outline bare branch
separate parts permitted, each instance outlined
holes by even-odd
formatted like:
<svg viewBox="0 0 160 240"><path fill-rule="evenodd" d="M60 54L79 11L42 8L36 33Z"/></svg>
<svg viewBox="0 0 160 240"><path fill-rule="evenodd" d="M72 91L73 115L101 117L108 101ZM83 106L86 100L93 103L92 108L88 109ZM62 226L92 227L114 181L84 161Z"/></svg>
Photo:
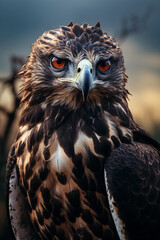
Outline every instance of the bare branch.
<svg viewBox="0 0 160 240"><path fill-rule="evenodd" d="M9 135L10 134L13 123L16 117L16 113L20 103L20 99L16 91L16 87L15 84L16 80L16 76L20 68L24 63L24 61L22 58L16 57L12 56L14 57L11 57L11 66L12 72L10 77L0 79L2 84L2 90L3 92L5 88L10 87L13 95L14 109L13 108L12 112L8 112L7 109L4 108L6 107L0 106L0 112L1 114L5 114L8 118L7 123L3 132L4 132L3 135L0 140L0 144L1 146L0 151L0 155L3 156L7 151L6 147Z"/></svg>
<svg viewBox="0 0 160 240"><path fill-rule="evenodd" d="M119 33L116 37L120 43L124 42L131 34L138 33L144 31L153 12L154 8L154 4L150 4L147 8L142 16L133 15L129 18L123 17L121 23L121 29Z"/></svg>
<svg viewBox="0 0 160 240"><path fill-rule="evenodd" d="M0 112L1 112L8 116L9 115L9 111L8 113L7 111L4 107L0 106Z"/></svg>

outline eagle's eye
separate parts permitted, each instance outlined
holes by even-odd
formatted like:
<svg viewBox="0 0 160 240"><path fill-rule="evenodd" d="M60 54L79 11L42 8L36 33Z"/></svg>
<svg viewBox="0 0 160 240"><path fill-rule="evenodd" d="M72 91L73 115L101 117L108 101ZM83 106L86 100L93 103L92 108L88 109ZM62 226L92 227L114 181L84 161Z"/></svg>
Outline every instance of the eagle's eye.
<svg viewBox="0 0 160 240"><path fill-rule="evenodd" d="M99 61L99 63L97 64L97 68L101 73L105 73L105 72L109 71L110 67L111 69L111 64L110 60L103 60Z"/></svg>
<svg viewBox="0 0 160 240"><path fill-rule="evenodd" d="M51 60L51 63L53 67L57 70L63 70L65 67L67 63L67 61L63 59L53 56Z"/></svg>

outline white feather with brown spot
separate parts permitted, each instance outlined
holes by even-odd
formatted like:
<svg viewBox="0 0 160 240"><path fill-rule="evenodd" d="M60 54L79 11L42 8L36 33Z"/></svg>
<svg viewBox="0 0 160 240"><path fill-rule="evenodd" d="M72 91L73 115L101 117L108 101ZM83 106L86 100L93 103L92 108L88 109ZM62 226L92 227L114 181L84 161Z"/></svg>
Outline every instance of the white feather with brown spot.
<svg viewBox="0 0 160 240"><path fill-rule="evenodd" d="M120 219L117 213L118 213L118 209L116 207L114 203L115 202L113 197L109 189L108 184L107 174L105 170L104 174L106 189L107 194L109 203L109 206L111 213L112 216L115 224L118 235L120 239L121 240L127 240L127 237L125 233L125 226L124 222Z"/></svg>

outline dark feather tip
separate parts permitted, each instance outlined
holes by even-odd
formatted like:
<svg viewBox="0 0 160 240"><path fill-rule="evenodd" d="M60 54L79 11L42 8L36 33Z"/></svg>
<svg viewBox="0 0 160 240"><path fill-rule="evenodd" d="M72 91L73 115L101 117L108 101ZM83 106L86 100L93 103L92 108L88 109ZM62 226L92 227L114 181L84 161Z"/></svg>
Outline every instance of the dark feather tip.
<svg viewBox="0 0 160 240"><path fill-rule="evenodd" d="M100 22L97 22L97 25L96 23L95 27L100 28L101 26L100 27Z"/></svg>
<svg viewBox="0 0 160 240"><path fill-rule="evenodd" d="M73 26L73 22L71 21L68 25L68 27L72 27Z"/></svg>

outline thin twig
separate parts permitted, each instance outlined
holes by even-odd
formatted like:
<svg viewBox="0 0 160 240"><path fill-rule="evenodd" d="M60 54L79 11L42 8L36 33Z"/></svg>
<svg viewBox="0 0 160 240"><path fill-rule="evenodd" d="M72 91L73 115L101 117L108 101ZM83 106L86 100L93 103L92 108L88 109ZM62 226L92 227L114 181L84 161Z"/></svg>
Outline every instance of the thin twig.
<svg viewBox="0 0 160 240"><path fill-rule="evenodd" d="M143 32L146 27L151 16L153 12L154 8L154 4L152 2L146 9L142 16L140 16L134 15L128 18L124 17L122 19L121 25L121 29L118 35L116 36L115 36L118 40L120 44L124 42L129 36L135 33Z"/></svg>

